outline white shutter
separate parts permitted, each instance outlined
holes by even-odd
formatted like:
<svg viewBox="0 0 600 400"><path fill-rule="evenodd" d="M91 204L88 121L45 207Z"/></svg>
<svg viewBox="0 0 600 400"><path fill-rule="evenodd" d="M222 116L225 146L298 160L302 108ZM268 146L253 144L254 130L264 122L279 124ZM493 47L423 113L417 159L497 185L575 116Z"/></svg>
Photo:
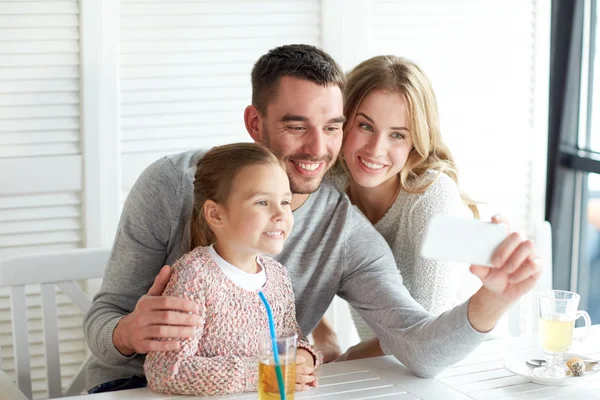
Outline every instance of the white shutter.
<svg viewBox="0 0 600 400"><path fill-rule="evenodd" d="M167 0L141 1L122 0L120 8L120 122L121 129L123 198L144 168L153 161L164 155L192 149L207 149L213 146L230 142L251 140L243 124L243 110L250 102L250 72L254 62L269 49L283 44L298 43L320 45L321 19L320 0L312 0L279 2L273 1L173 1Z"/></svg>
<svg viewBox="0 0 600 400"><path fill-rule="evenodd" d="M50 250L81 247L83 239L82 226L79 79L79 28L78 1L0 1L0 257ZM67 384L83 361L85 356L81 314L62 293L57 298L59 314L61 360L64 383ZM39 287L27 287L28 299L31 361L34 395L42 398L46 393ZM12 330L8 290L0 291L0 347L2 351L3 370L14 378L12 348Z"/></svg>
<svg viewBox="0 0 600 400"><path fill-rule="evenodd" d="M513 229L530 229L530 209L533 154L538 153L534 139L534 94L536 52L545 50L536 48L535 38L537 1L533 0L464 0L460 1L424 0L404 0L400 1L373 1L370 6L368 55L391 54L407 57L418 63L432 79L440 107L442 133L458 162L461 187L474 199L486 203L481 205L484 217L499 212L509 217Z"/></svg>
<svg viewBox="0 0 600 400"><path fill-rule="evenodd" d="M467 0L448 2L440 0L415 0L392 1L374 0L369 4L368 55L391 54L407 57L417 62L432 79L440 109L442 133L457 160L461 187L474 199L481 202L482 218L488 220L493 214L500 213L508 217L513 229L530 234L543 219L546 161L549 49L550 37L550 3L542 0ZM532 301L526 296L501 321L514 336L527 332Z"/></svg>

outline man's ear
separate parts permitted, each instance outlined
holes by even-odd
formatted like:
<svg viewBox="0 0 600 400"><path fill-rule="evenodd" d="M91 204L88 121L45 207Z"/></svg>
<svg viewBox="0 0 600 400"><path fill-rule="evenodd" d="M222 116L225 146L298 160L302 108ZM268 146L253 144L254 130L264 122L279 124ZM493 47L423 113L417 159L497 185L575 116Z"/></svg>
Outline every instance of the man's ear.
<svg viewBox="0 0 600 400"><path fill-rule="evenodd" d="M253 104L246 107L244 114L244 120L247 131L255 142L261 143L262 141L261 117L261 115L257 108Z"/></svg>
<svg viewBox="0 0 600 400"><path fill-rule="evenodd" d="M211 229L217 229L223 226L224 222L222 212L220 205L212 200L206 200L203 206L203 211L204 217Z"/></svg>

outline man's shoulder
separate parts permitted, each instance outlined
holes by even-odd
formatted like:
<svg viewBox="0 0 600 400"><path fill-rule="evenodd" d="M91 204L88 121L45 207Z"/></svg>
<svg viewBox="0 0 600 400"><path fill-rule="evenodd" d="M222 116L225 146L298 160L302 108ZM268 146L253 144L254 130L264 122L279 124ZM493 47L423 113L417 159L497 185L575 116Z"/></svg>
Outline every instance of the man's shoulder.
<svg viewBox="0 0 600 400"><path fill-rule="evenodd" d="M166 190L178 192L181 188L182 184L186 185L193 181L197 162L205 152L201 150L194 150L181 153L168 155L162 157L156 160L146 167L138 178L136 185L137 189L142 189L155 188L151 190Z"/></svg>
<svg viewBox="0 0 600 400"><path fill-rule="evenodd" d="M327 202L331 206L340 207L347 207L352 205L347 195L339 190L335 182L328 179L322 182L318 190L314 193L317 198L321 201Z"/></svg>
<svg viewBox="0 0 600 400"><path fill-rule="evenodd" d="M167 155L159 159L152 164L156 166L156 168L166 172L169 171L180 174L185 174L194 169L194 171L199 160L206 152L206 150L199 150L197 149L179 153Z"/></svg>
<svg viewBox="0 0 600 400"><path fill-rule="evenodd" d="M295 218L303 219L307 219L313 222L317 221L327 221L337 223L344 223L353 213L357 211L350 201L347 195L339 191L334 184L328 181L323 181L318 190L312 193L309 198L308 204L302 206L300 215L294 214Z"/></svg>
<svg viewBox="0 0 600 400"><path fill-rule="evenodd" d="M317 192L317 197L315 203L326 206L336 223L343 224L339 227L343 230L352 232L356 229L362 229L364 233L372 232L377 233L373 226L357 207L352 204L348 196L344 193L339 191L334 182L324 181Z"/></svg>
<svg viewBox="0 0 600 400"><path fill-rule="evenodd" d="M138 193L144 196L178 196L182 189L182 186L189 186L193 180L196 162L204 153L196 150L182 153L164 156L149 164L141 173L136 180L130 193Z"/></svg>

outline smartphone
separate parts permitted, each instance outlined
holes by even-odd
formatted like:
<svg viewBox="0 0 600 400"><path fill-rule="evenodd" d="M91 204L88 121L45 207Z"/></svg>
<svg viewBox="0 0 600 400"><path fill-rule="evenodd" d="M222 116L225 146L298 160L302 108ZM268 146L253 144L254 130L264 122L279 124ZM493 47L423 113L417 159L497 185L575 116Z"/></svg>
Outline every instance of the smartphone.
<svg viewBox="0 0 600 400"><path fill-rule="evenodd" d="M508 235L508 230L506 224L496 224L473 219L454 217L441 214L437 214L432 217L428 223L422 247L421 254L424 258L432 260L461 262L492 267L491 257L498 246Z"/></svg>

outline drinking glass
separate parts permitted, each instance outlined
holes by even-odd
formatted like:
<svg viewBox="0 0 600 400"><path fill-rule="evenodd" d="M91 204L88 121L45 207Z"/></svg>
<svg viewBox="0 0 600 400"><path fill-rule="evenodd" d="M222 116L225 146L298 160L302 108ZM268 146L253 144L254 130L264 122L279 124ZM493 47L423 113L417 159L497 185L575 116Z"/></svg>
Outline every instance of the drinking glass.
<svg viewBox="0 0 600 400"><path fill-rule="evenodd" d="M259 371L258 384L259 400L279 400L280 396L279 387L276 374L271 336L269 331L261 331L259 334ZM295 396L296 357L297 341L297 335L293 332L287 332L283 331L278 336L276 342L278 350L280 364L284 382L286 400L294 400Z"/></svg>
<svg viewBox="0 0 600 400"><path fill-rule="evenodd" d="M581 298L577 293L559 290L552 290L539 293L538 298L539 321L538 326L538 341L540 346L546 354L547 365L533 370L534 375L542 377L564 377L567 373L566 367L562 367L563 353L571 347L573 340L582 340L587 334L591 325L590 318L586 311L577 310ZM583 316L585 323L585 328L583 334L575 338L573 333L575 320Z"/></svg>

